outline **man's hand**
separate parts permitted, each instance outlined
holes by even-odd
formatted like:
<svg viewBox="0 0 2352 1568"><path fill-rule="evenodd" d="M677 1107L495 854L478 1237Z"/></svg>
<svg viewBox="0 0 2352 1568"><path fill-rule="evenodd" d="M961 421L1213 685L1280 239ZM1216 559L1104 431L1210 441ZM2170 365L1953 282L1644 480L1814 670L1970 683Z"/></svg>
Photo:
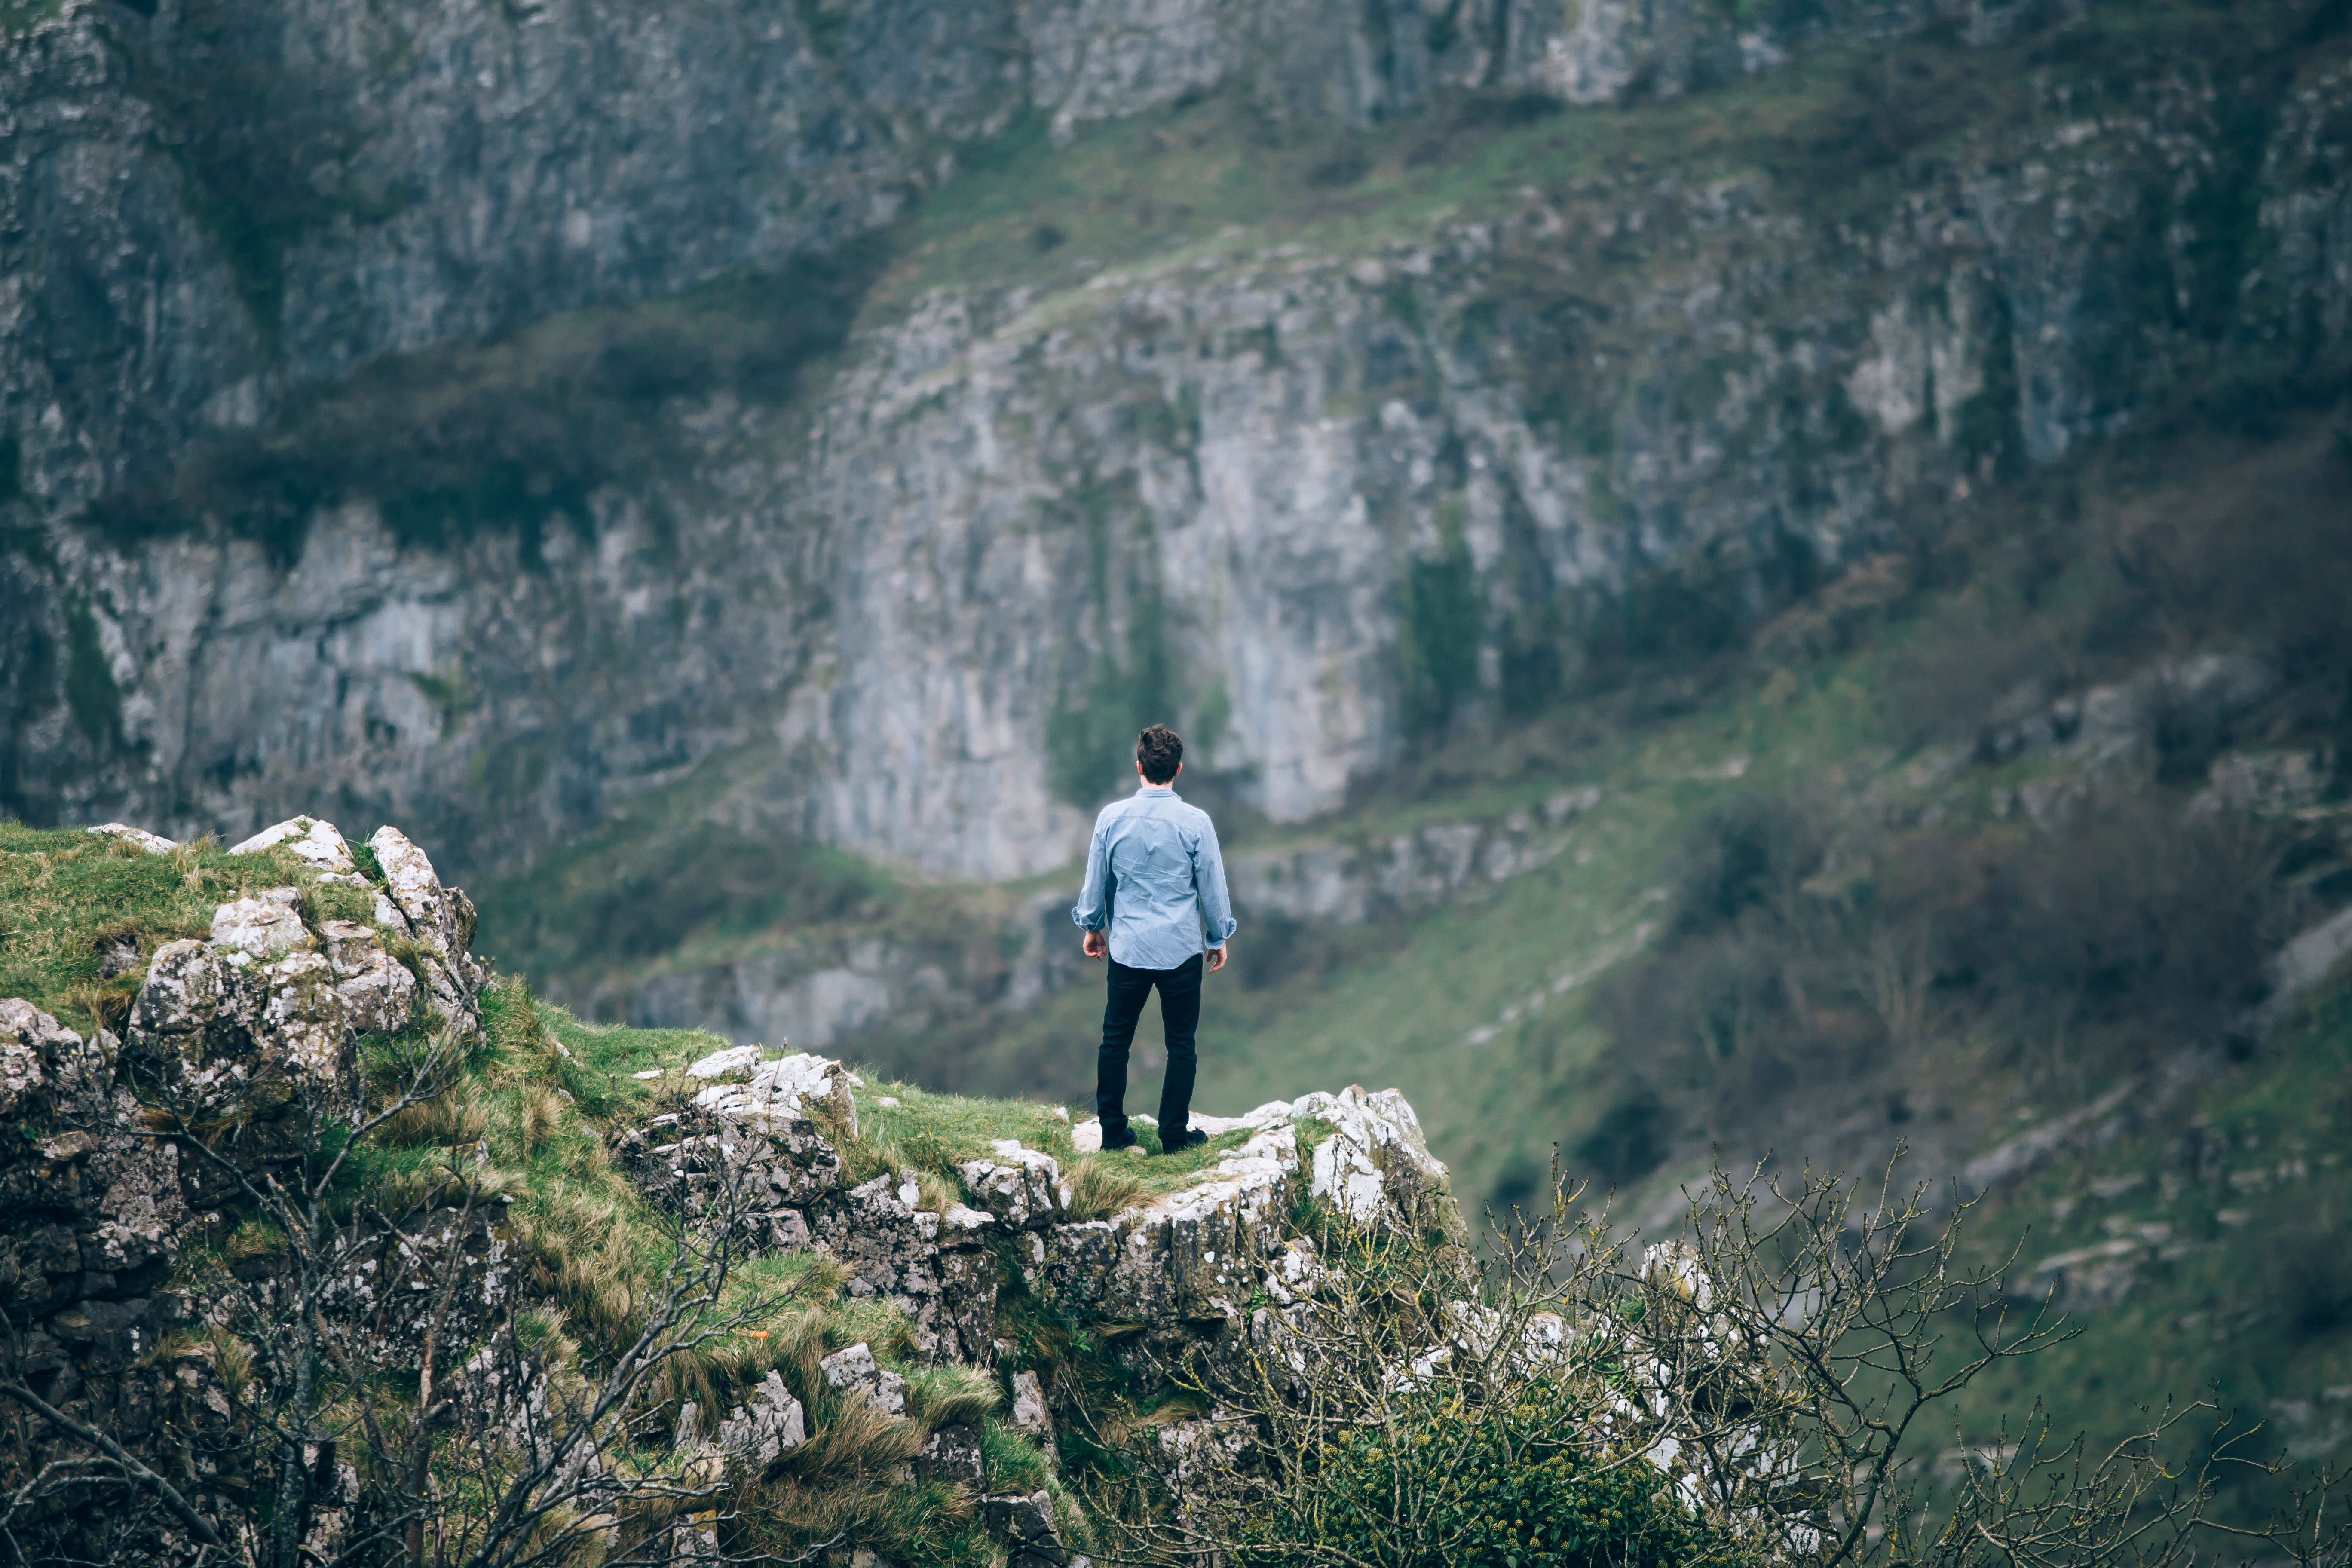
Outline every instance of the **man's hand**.
<svg viewBox="0 0 2352 1568"><path fill-rule="evenodd" d="M1091 959L1099 960L1106 958L1108 952L1107 934L1099 931L1087 931L1083 933L1082 949L1086 956Z"/></svg>
<svg viewBox="0 0 2352 1568"><path fill-rule="evenodd" d="M1231 944L1230 938L1224 945L1208 950L1208 961L1205 971L1208 974L1217 973L1225 965Z"/></svg>

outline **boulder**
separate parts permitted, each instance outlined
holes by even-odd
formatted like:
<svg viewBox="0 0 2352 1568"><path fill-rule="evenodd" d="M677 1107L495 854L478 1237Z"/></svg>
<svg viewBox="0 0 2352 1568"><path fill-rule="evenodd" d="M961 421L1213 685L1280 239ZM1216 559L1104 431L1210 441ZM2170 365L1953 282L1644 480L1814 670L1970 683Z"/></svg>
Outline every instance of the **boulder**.
<svg viewBox="0 0 2352 1568"><path fill-rule="evenodd" d="M789 1392L779 1373L771 1369L745 1403L721 1420L718 1446L730 1465L756 1474L807 1440L805 1412L800 1401ZM689 1427L693 1419L690 1406L680 1426Z"/></svg>
<svg viewBox="0 0 2352 1568"><path fill-rule="evenodd" d="M159 948L130 1015L126 1035L134 1064L193 1096L197 1109L237 1114L269 1113L299 1089L335 1084L346 1075L352 1039L329 958L315 951L298 951L262 963L247 950L185 940Z"/></svg>
<svg viewBox="0 0 2352 1568"><path fill-rule="evenodd" d="M852 1091L857 1078L837 1060L798 1052L764 1063L757 1063L757 1047L743 1047L715 1053L688 1069L695 1076L714 1077L748 1069L751 1074L748 1083L718 1083L698 1094L695 1107L723 1117L745 1122L801 1117L814 1112L825 1115L854 1138L858 1132L857 1114Z"/></svg>
<svg viewBox="0 0 2352 1568"><path fill-rule="evenodd" d="M1011 1421L1016 1429L1049 1442L1055 1435L1050 1409L1045 1400L1038 1375L1034 1371L1021 1371L1013 1374L1011 1381L1012 1393Z"/></svg>
<svg viewBox="0 0 2352 1568"><path fill-rule="evenodd" d="M327 921L320 928L338 997L343 1008L348 1025L356 1033L395 1033L406 1027L411 1020L417 986L414 975L385 951L377 929L352 921Z"/></svg>
<svg viewBox="0 0 2352 1568"><path fill-rule="evenodd" d="M698 1059L684 1069L688 1076L708 1079L723 1078L737 1072L747 1072L757 1065L761 1056L761 1047L757 1045L746 1045L725 1048Z"/></svg>
<svg viewBox="0 0 2352 1568"><path fill-rule="evenodd" d="M385 897L379 900L375 912L378 922L405 936L414 944L428 997L436 1009L470 1032L480 1027L477 994L486 976L467 953L477 923L474 908L461 890L444 888L427 856L396 828L381 826L368 842L385 878Z"/></svg>
<svg viewBox="0 0 2352 1568"><path fill-rule="evenodd" d="M905 1377L877 1363L867 1343L861 1342L827 1356L819 1362L819 1368L830 1386L847 1396L864 1398L888 1415L902 1416L906 1414Z"/></svg>
<svg viewBox="0 0 2352 1568"><path fill-rule="evenodd" d="M274 959L290 952L313 951L317 946L299 913L300 889L289 887L270 889L217 907L211 921L211 944L226 953L239 953L256 960Z"/></svg>
<svg viewBox="0 0 2352 1568"><path fill-rule="evenodd" d="M999 1140L992 1143L994 1159L965 1163L960 1169L964 1184L995 1220L1010 1230L1042 1228L1066 1217L1072 1193L1053 1156L1025 1148L1014 1140Z"/></svg>

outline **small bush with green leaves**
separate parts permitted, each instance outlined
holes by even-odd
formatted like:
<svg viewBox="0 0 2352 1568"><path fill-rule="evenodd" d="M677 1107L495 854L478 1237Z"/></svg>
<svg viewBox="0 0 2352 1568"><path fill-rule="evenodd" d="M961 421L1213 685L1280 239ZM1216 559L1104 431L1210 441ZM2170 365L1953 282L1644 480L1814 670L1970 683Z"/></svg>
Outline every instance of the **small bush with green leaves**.
<svg viewBox="0 0 2352 1568"><path fill-rule="evenodd" d="M1580 1393L1546 1378L1516 1389L1512 1403L1481 1407L1438 1394L1400 1405L1388 1428L1342 1433L1317 1455L1317 1543L1339 1559L1404 1568L1443 1568L1464 1562L1516 1568L1668 1568L1727 1560L1727 1545L1681 1505L1666 1479L1649 1464L1601 1462L1562 1415ZM1296 1561L1275 1514L1254 1515L1244 1524L1241 1563L1257 1568ZM1261 1552L1248 1549L1252 1534L1267 1534Z"/></svg>

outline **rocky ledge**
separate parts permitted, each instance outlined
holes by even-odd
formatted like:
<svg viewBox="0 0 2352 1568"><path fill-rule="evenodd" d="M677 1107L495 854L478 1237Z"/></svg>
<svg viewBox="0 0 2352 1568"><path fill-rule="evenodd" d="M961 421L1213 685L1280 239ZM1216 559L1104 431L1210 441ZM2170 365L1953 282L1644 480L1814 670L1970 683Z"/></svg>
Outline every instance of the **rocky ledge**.
<svg viewBox="0 0 2352 1568"><path fill-rule="evenodd" d="M833 1350L821 1363L830 1398L860 1396L891 1421L917 1421L908 1385L929 1367L961 1367L997 1383L1016 1427L1043 1441L1057 1420L1048 1391L1011 1355L1000 1309L1021 1296L1071 1322L1117 1326L1111 1352L1140 1372L1171 1358L1234 1355L1266 1336L1265 1315L1302 1311L1322 1268L1304 1230L1316 1213L1458 1242L1463 1223L1411 1108L1396 1092L1348 1089L1196 1122L1213 1135L1207 1155L1171 1161L1100 1152L1099 1126L1046 1108L1006 1107L1021 1136L963 1135L961 1165L901 1166L890 1140L860 1134L901 1111L840 1060L742 1045L644 1073L660 1114L593 1125L619 1179L653 1210L730 1233L738 1256L824 1255L864 1313L894 1307L904 1331ZM220 1229L222 1162L182 1149L191 1106L257 1170L290 1159L309 1118L351 1121L366 1101L362 1040L400 1036L484 1045L491 978L471 955L472 906L396 828L380 828L359 852L329 823L300 816L239 844L231 855L271 852L294 879L282 887L249 885L214 910L206 936L163 942L148 957L121 1027L89 1039L25 1000L0 1001L0 1115L25 1132L0 1151L0 1296L14 1329L0 1372L71 1419L110 1432L163 1469L219 1398L209 1352L158 1350L233 1329L185 1282L182 1254ZM981 1427L924 1419L907 1479L966 1487L1013 1563L1072 1563L1049 1493L983 1493ZM751 1478L814 1436L812 1412L775 1373L733 1392L714 1425L689 1405L674 1425L678 1449ZM513 1245L503 1213L438 1215L429 1194L404 1227L436 1250L425 1272L465 1268L481 1331L533 1287L507 1263ZM181 852L154 835L114 824L97 831L146 855ZM36 1449L70 1449L68 1430L36 1425ZM695 1560L695 1530L682 1524L673 1557ZM373 1304L393 1343L401 1315Z"/></svg>

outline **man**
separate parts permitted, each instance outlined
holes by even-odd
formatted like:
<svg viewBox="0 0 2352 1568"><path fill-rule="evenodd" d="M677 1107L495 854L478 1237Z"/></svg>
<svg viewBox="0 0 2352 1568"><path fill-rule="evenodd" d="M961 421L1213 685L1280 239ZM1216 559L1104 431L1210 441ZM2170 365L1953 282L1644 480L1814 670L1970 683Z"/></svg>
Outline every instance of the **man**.
<svg viewBox="0 0 2352 1568"><path fill-rule="evenodd" d="M1072 911L1087 957L1108 960L1108 994L1098 1060L1097 1110L1105 1151L1132 1147L1139 1142L1122 1110L1129 1047L1145 1001L1156 986L1160 993L1168 1060L1158 1121L1163 1153L1175 1153L1206 1142L1206 1134L1189 1127L1204 944L1209 974L1224 966L1234 930L1216 834L1207 814L1182 802L1171 787L1181 768L1182 742L1171 729L1155 724L1140 732L1135 752L1139 784L1135 795L1103 807L1095 826L1081 899Z"/></svg>

